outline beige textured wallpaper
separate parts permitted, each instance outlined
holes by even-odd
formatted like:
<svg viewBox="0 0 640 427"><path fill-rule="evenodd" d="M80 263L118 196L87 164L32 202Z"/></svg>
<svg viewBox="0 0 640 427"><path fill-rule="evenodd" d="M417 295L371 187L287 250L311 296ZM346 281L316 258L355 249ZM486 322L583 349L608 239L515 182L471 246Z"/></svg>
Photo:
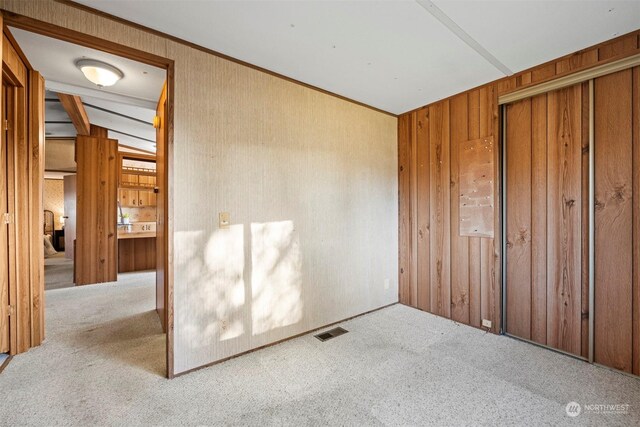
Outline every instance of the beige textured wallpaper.
<svg viewBox="0 0 640 427"><path fill-rule="evenodd" d="M64 213L64 191L63 180L49 179L44 179L43 198L43 206L44 210L49 210L54 213L55 229L60 230L62 226L59 219Z"/></svg>
<svg viewBox="0 0 640 427"><path fill-rule="evenodd" d="M397 301L398 214L397 181L397 119L202 52L51 1L3 1L6 9L175 59L174 230L174 346L175 374L353 316ZM230 212L231 227L218 228L218 212Z"/></svg>

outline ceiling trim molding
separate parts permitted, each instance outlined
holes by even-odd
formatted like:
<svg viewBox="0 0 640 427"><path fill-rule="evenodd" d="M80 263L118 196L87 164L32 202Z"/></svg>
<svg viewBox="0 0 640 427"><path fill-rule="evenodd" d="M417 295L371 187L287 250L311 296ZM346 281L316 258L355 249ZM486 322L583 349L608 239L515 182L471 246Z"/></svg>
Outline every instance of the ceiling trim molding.
<svg viewBox="0 0 640 427"><path fill-rule="evenodd" d="M512 103L517 101L570 86L600 77L609 74L635 67L640 65L640 53L632 56L577 72L546 82L531 86L502 95L498 97L498 104L500 105Z"/></svg>
<svg viewBox="0 0 640 427"><path fill-rule="evenodd" d="M415 0L418 4L440 22L456 36L480 55L487 61L506 76L510 76L515 73L499 60L472 37L454 21L440 9L430 0Z"/></svg>
<svg viewBox="0 0 640 427"><path fill-rule="evenodd" d="M337 98L372 110L381 113L397 118L398 115L341 95L284 75L280 74L276 72L244 61L177 37L145 26L131 21L70 0L54 0L55 2L87 12L119 23L175 42L186 46L215 56L253 69L287 81Z"/></svg>

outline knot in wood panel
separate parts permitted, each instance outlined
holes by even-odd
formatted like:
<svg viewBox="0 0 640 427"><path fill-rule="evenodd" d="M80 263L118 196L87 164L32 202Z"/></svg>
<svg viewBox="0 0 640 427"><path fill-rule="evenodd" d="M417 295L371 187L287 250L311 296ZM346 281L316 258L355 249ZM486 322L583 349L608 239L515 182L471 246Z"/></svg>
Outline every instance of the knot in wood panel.
<svg viewBox="0 0 640 427"><path fill-rule="evenodd" d="M529 233L527 228L521 228L516 236L516 243L525 244L528 242L529 238Z"/></svg>
<svg viewBox="0 0 640 427"><path fill-rule="evenodd" d="M620 184L615 186L613 192L610 199L619 204L627 200L627 193L626 184Z"/></svg>
<svg viewBox="0 0 640 427"><path fill-rule="evenodd" d="M604 203L596 198L595 201L595 208L596 210L600 210L604 209L605 205Z"/></svg>

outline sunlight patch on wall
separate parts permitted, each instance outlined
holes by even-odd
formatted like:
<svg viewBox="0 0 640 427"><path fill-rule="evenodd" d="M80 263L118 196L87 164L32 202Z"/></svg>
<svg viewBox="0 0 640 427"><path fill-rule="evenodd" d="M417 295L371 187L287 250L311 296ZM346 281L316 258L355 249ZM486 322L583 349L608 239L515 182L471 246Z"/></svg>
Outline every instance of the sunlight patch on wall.
<svg viewBox="0 0 640 427"><path fill-rule="evenodd" d="M245 293L244 270L245 266L244 245L244 227L242 223L213 231L206 246L204 256L212 287L215 289L214 296L210 302L210 308L217 317L217 321L209 324L207 328L207 335L211 333L220 335L220 340L226 340L238 337L245 332L241 314L245 303Z"/></svg>
<svg viewBox="0 0 640 427"><path fill-rule="evenodd" d="M252 331L253 335L261 334L279 328L297 323L302 319L303 310L302 287L302 260L299 239L292 221L279 221L281 222L251 223L252 291Z"/></svg>

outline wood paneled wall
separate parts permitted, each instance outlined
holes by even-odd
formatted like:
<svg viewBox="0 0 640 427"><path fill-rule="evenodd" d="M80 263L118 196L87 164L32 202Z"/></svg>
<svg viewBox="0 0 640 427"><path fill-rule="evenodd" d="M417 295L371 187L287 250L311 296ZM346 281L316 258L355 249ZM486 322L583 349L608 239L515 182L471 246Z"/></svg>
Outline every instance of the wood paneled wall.
<svg viewBox="0 0 640 427"><path fill-rule="evenodd" d="M495 183L494 238L462 237L458 233L459 213L458 149L460 142L493 135L496 154L494 165L496 181L500 174L499 152L501 148L498 118L498 96L510 92L640 53L640 31L635 31L511 76L400 115L398 119L399 246L399 298L402 303L468 324L480 327L482 319L492 320L492 332L499 332L501 319L500 236L501 225L499 219L501 193L498 183ZM542 197L537 186L532 186L532 197ZM446 189L442 186L448 179L450 184ZM580 354L585 351L583 339ZM583 320L582 334L586 331Z"/></svg>
<svg viewBox="0 0 640 427"><path fill-rule="evenodd" d="M118 144L117 140L106 138L106 129L96 133L92 125L92 136L76 136L77 182L76 226L75 271L75 284L80 285L116 281L118 270L117 241L117 204Z"/></svg>
<svg viewBox="0 0 640 427"><path fill-rule="evenodd" d="M595 303L594 358L596 362L640 376L640 171L640 89L640 66L594 79L595 196Z"/></svg>
<svg viewBox="0 0 640 427"><path fill-rule="evenodd" d="M1 168L7 179L0 192L4 200L2 214L9 213L9 224L1 223L5 229L1 239L4 246L0 250L4 258L2 270L3 276L0 281L3 304L8 303L11 307L3 306L0 313L3 318L0 323L3 330L2 347L6 350L6 337L4 333L5 317L9 310L9 328L10 354L20 353L40 344L44 339L44 291L42 190L43 184L44 120L44 83L39 73L29 69L18 49L4 33L1 53L3 74L3 102L0 108L2 117L8 121L8 130L3 129L4 157L7 163Z"/></svg>
<svg viewBox="0 0 640 427"><path fill-rule="evenodd" d="M480 327L483 319L491 320L493 332L499 328L499 287L498 251L493 238L469 237L460 235L459 149L462 143L485 137L498 137L497 97L494 86L487 86L431 105L399 117L399 130L400 258L399 293L400 302L464 323ZM494 163L499 162L498 151L493 148Z"/></svg>
<svg viewBox="0 0 640 427"><path fill-rule="evenodd" d="M130 238L118 239L118 273L137 271L152 270L156 269L156 237L149 238ZM162 316L160 321L163 321Z"/></svg>

